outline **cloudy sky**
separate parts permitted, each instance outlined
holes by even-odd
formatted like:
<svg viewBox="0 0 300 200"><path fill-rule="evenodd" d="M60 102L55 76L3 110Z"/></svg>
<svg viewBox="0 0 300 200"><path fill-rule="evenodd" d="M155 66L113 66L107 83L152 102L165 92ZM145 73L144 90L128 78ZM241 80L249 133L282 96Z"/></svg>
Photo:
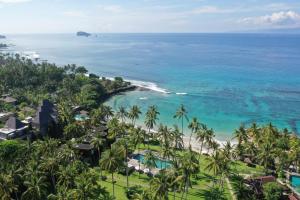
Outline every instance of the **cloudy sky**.
<svg viewBox="0 0 300 200"><path fill-rule="evenodd" d="M80 30L91 32L216 32L247 31L263 29L300 28L300 0L105 0L4 0L0 0L0 33L57 33L74 32Z"/></svg>

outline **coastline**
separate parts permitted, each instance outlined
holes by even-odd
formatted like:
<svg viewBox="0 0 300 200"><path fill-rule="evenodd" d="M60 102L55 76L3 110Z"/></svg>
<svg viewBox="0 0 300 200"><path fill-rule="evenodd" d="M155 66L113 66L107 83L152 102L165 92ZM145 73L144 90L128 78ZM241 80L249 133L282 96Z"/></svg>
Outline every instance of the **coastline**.
<svg viewBox="0 0 300 200"><path fill-rule="evenodd" d="M197 153L199 153L200 151L200 147L201 145L199 141L193 136L192 135L190 144L191 146L193 151ZM229 140L223 139L225 140L218 139L215 137L212 139L219 144L219 149L222 149L227 141L230 141L232 146L237 144L237 141L233 139L227 139ZM189 142L190 138L189 133L186 133L185 131L183 138L184 147L185 149L189 148ZM211 155L213 151L211 150L213 149L209 149L206 144L203 144L203 147L201 153ZM150 131L144 126L146 125L137 125L134 127L140 127L147 132ZM150 132L154 133L158 133L157 132L155 129L151 129ZM126 123L128 123L127 121Z"/></svg>

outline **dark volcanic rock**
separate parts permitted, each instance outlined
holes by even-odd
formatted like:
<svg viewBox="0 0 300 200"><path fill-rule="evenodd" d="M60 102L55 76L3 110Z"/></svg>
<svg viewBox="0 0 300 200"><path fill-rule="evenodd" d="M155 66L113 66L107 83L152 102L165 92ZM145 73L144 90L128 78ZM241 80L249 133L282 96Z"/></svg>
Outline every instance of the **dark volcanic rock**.
<svg viewBox="0 0 300 200"><path fill-rule="evenodd" d="M83 36L87 37L91 36L91 34L86 32L80 31L78 33L77 31L77 36Z"/></svg>

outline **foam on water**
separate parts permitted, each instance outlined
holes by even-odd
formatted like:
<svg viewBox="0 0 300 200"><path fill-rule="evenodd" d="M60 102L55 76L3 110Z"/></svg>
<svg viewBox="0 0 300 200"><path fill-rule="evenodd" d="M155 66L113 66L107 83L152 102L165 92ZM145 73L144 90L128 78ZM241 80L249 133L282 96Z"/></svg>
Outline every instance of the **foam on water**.
<svg viewBox="0 0 300 200"><path fill-rule="evenodd" d="M127 81L131 83L131 84L141 88L147 89L161 93L168 94L172 93L166 89L159 87L156 83L152 82L143 81L137 80L124 79L124 81ZM110 80L114 80L114 78L110 77L104 77Z"/></svg>
<svg viewBox="0 0 300 200"><path fill-rule="evenodd" d="M167 89L161 88L155 83L151 82L142 81L134 80L125 80L131 82L132 84L133 85L143 88L158 92L166 94L169 94L170 93Z"/></svg>
<svg viewBox="0 0 300 200"><path fill-rule="evenodd" d="M187 95L187 93L181 92L183 93L177 92L176 95Z"/></svg>

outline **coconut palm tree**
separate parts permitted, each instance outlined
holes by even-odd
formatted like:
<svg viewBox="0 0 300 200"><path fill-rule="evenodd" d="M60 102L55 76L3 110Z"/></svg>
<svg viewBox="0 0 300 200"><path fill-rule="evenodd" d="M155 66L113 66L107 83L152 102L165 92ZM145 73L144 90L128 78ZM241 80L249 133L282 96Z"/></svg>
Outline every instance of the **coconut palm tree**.
<svg viewBox="0 0 300 200"><path fill-rule="evenodd" d="M61 188L69 189L73 187L74 187L74 182L75 178L78 174L78 173L75 168L73 164L69 164L71 165L64 166L60 166L60 168L58 172L57 173L58 178L57 181L57 185L63 187Z"/></svg>
<svg viewBox="0 0 300 200"><path fill-rule="evenodd" d="M184 120L185 118L187 122L188 121L187 112L183 104L181 104L179 108L177 110L174 116L174 118L176 118L180 120L181 120L182 132L183 135Z"/></svg>
<svg viewBox="0 0 300 200"><path fill-rule="evenodd" d="M164 124L160 124L158 130L157 135L160 141L160 143L161 145L169 141L169 140L171 136L171 131L168 127L163 125Z"/></svg>
<svg viewBox="0 0 300 200"><path fill-rule="evenodd" d="M194 152L189 148L188 151L184 152L179 158L180 168L179 168L182 174L183 178L182 177L183 185L183 190L182 194L181 199L183 199L185 193L186 196L185 199L187 199L188 190L192 185L191 179L191 175L194 174L198 173L199 169L199 162Z"/></svg>
<svg viewBox="0 0 300 200"><path fill-rule="evenodd" d="M268 170L274 163L274 149L275 151L273 144L269 142L264 142L261 147L260 152L258 155L258 159L260 163L264 168L265 169L265 173L268 174Z"/></svg>
<svg viewBox="0 0 300 200"><path fill-rule="evenodd" d="M189 140L189 145L190 147L191 140L193 133L195 133L201 128L201 124L199 123L197 118L195 117L191 119L193 120L189 123L188 128L191 129L191 132Z"/></svg>
<svg viewBox="0 0 300 200"><path fill-rule="evenodd" d="M106 121L110 119L110 118L114 116L114 111L113 113L112 107L105 105L101 105L99 108L99 109L103 115L104 116L104 120L106 120Z"/></svg>
<svg viewBox="0 0 300 200"><path fill-rule="evenodd" d="M127 112L125 107L121 106L118 108L117 114L116 112L116 116L119 120L120 118L123 124L124 122L125 121L127 116L128 116L128 112Z"/></svg>
<svg viewBox="0 0 300 200"><path fill-rule="evenodd" d="M261 131L259 127L258 127L256 123L252 123L251 127L247 130L247 132L251 139L252 137L254 141L257 142L260 140L261 132L259 131Z"/></svg>
<svg viewBox="0 0 300 200"><path fill-rule="evenodd" d="M140 114L142 114L141 110L140 109L137 105L133 105L135 106L132 106L128 114L129 119L133 120L132 121L132 125L135 126L136 120L139 119Z"/></svg>
<svg viewBox="0 0 300 200"><path fill-rule="evenodd" d="M205 142L207 146L208 150L207 154L208 153L209 155L209 151L212 146L212 143L213 145L215 135L213 129L209 129L211 130L207 130L205 134Z"/></svg>
<svg viewBox="0 0 300 200"><path fill-rule="evenodd" d="M42 158L41 162L40 167L41 170L49 175L51 180L52 187L55 193L56 179L55 174L57 173L59 166L59 160L57 156L56 158L56 155L51 156L53 157L46 157Z"/></svg>
<svg viewBox="0 0 300 200"><path fill-rule="evenodd" d="M139 155L140 151L140 145L144 140L143 138L144 130L140 129L142 128L140 127L136 128L131 128L130 131L130 138L131 142L133 145L134 149L136 149L137 147L138 153ZM139 166L139 170L140 168L140 162L138 162ZM139 179L140 177L140 172L139 174Z"/></svg>
<svg viewBox="0 0 300 200"><path fill-rule="evenodd" d="M245 128L244 125L242 125L237 129L235 130L234 135L234 139L235 137L238 141L238 144L241 145L242 143L247 141L248 140L248 136Z"/></svg>
<svg viewBox="0 0 300 200"><path fill-rule="evenodd" d="M157 176L150 180L150 191L152 191L153 195L153 200L168 200L169 185L167 181L167 178L166 173L163 169Z"/></svg>
<svg viewBox="0 0 300 200"><path fill-rule="evenodd" d="M227 159L231 160L232 158L232 152L234 147L231 143L230 141L226 141L226 142L223 149L224 155Z"/></svg>
<svg viewBox="0 0 300 200"><path fill-rule="evenodd" d="M101 148L104 144L105 140L98 134L96 136L92 138L91 143L94 147L95 148L96 148L98 152L99 160L101 157Z"/></svg>
<svg viewBox="0 0 300 200"><path fill-rule="evenodd" d="M173 199L175 200L176 198L176 194L177 190L179 190L181 185L183 181L183 176L176 170L178 169L173 168L169 169L166 173L167 173L167 182L169 183L170 187L173 191Z"/></svg>
<svg viewBox="0 0 300 200"><path fill-rule="evenodd" d="M174 152L170 145L171 144L167 141L166 141L162 144L161 153L161 154L163 158L165 165L165 169L167 166L167 160L171 159L169 158L173 156ZM161 161L161 168L163 168L162 163Z"/></svg>
<svg viewBox="0 0 300 200"><path fill-rule="evenodd" d="M174 127L172 131L171 132L172 138L174 142L174 147L177 149L183 149L184 147L183 136L179 129L178 125L174 125L173 127Z"/></svg>
<svg viewBox="0 0 300 200"><path fill-rule="evenodd" d="M149 168L151 174L151 169L154 168L158 167L157 166L156 162L156 158L152 151L148 151L145 155L144 161L144 165Z"/></svg>
<svg viewBox="0 0 300 200"><path fill-rule="evenodd" d="M213 149L213 153L211 154L213 154L218 150L219 146L220 146L218 142L214 141L212 141L211 144L211 148Z"/></svg>
<svg viewBox="0 0 300 200"><path fill-rule="evenodd" d="M213 131L212 129L208 129L208 127L204 124L202 124L202 127L198 130L197 130L196 134L196 138L200 143L199 160L202 153L203 146L207 139L207 141L211 140L211 138L209 137L213 136Z"/></svg>
<svg viewBox="0 0 300 200"><path fill-rule="evenodd" d="M108 125L108 132L109 138L113 139L121 135L123 130L122 130L120 125L118 119L114 117L115 118L113 118L109 121L107 127Z"/></svg>
<svg viewBox="0 0 300 200"><path fill-rule="evenodd" d="M160 114L157 109L158 108L154 105L149 107L146 113L145 124L148 129L148 134L150 135L151 128L152 130L156 124L156 122L158 119L158 115ZM153 136L150 137L153 139ZM149 144L148 147L149 149Z"/></svg>
<svg viewBox="0 0 300 200"><path fill-rule="evenodd" d="M209 160L209 161L205 169L211 171L212 171L214 176L220 175L222 173L223 161L223 156L221 152L222 151L217 151L207 159Z"/></svg>
<svg viewBox="0 0 300 200"><path fill-rule="evenodd" d="M57 107L58 109L59 119L60 123L64 126L73 122L74 122L73 112L70 105L70 102L62 101L60 102L59 102Z"/></svg>
<svg viewBox="0 0 300 200"><path fill-rule="evenodd" d="M119 150L117 146L113 145L110 149L104 152L102 157L99 162L101 168L111 173L112 177L113 192L113 196L115 196L115 185L114 174L122 165L123 161L122 157L118 154L119 152Z"/></svg>

